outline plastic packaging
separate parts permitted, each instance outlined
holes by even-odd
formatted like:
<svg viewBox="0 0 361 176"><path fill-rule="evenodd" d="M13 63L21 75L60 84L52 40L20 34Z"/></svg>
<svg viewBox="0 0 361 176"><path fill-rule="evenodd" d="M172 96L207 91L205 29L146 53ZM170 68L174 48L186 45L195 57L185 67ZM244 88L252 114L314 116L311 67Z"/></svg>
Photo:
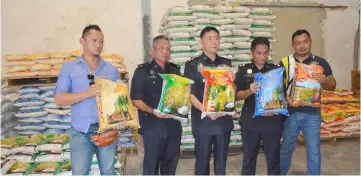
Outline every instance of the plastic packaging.
<svg viewBox="0 0 361 176"><path fill-rule="evenodd" d="M234 68L226 67L221 68L221 67L216 68L200 66L201 73L206 80L205 85L203 102L202 113L202 119L207 115L218 113L223 113L227 115L235 115L235 97L234 93L233 82L230 76L235 72Z"/></svg>
<svg viewBox="0 0 361 176"><path fill-rule="evenodd" d="M266 73L258 73L254 74L255 84L259 85L259 89L255 97L256 105L255 114L252 116L255 117L267 114L280 114L288 116L287 104L284 93L283 78L284 73L285 69L284 67L279 67L281 68L274 69Z"/></svg>
<svg viewBox="0 0 361 176"><path fill-rule="evenodd" d="M299 63L296 63L296 68L294 80L293 84L293 88L291 92L291 96L293 97L293 106L303 105L307 106L320 107L321 89L320 83L314 79L313 80L312 74L315 73L323 73L323 69L321 66L317 65L307 65Z"/></svg>
<svg viewBox="0 0 361 176"><path fill-rule="evenodd" d="M161 113L165 113L171 115L172 118L181 122L181 123L185 123L187 122L188 112L189 112L191 107L190 98L190 90L187 90L187 87L194 83L193 82L193 81L189 79L173 74L160 74L160 75L163 79L163 85L161 97L158 105L158 109Z"/></svg>
<svg viewBox="0 0 361 176"><path fill-rule="evenodd" d="M30 174L45 173L54 173L58 168L61 164L62 163L56 162L45 162L41 163L38 163L34 166L33 167L30 172Z"/></svg>
<svg viewBox="0 0 361 176"><path fill-rule="evenodd" d="M95 84L98 84L100 96L96 96L98 110L99 120L99 127L98 132L102 132L112 128L116 125L121 121L126 122L126 126L133 127L139 127L139 124L136 122L134 112L133 106L130 100L131 100L129 96L127 84L123 83L117 83L109 80L103 79L96 79Z"/></svg>

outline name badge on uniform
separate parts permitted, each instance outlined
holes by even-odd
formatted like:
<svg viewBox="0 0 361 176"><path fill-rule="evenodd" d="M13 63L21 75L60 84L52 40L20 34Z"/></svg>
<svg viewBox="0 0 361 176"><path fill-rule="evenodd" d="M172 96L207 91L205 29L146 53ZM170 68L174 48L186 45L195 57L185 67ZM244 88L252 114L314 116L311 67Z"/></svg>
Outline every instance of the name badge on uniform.
<svg viewBox="0 0 361 176"><path fill-rule="evenodd" d="M152 79L157 78L156 72L152 69L150 69L149 72L148 78L154 78Z"/></svg>
<svg viewBox="0 0 361 176"><path fill-rule="evenodd" d="M245 77L253 77L254 76L252 72L252 69L247 69L247 74L246 72Z"/></svg>

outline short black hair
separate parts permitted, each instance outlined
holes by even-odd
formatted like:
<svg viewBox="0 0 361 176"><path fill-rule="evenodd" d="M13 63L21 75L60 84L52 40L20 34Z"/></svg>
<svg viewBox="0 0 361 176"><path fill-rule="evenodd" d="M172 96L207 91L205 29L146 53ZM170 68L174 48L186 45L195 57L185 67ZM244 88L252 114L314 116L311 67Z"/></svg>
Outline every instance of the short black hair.
<svg viewBox="0 0 361 176"><path fill-rule="evenodd" d="M98 25L94 24L91 24L87 26L83 29L82 36L83 39L90 30L94 30L102 32L102 31Z"/></svg>
<svg viewBox="0 0 361 176"><path fill-rule="evenodd" d="M270 49L270 43L268 39L269 38L263 37L255 37L251 44L251 50L253 51L256 47L258 45L267 45L268 49Z"/></svg>
<svg viewBox="0 0 361 176"><path fill-rule="evenodd" d="M152 44L153 42L153 46L158 40L165 40L169 41L169 38L167 36L163 35L159 35L155 37L156 38L153 38Z"/></svg>
<svg viewBox="0 0 361 176"><path fill-rule="evenodd" d="M294 39L297 35L298 36L304 34L308 35L309 38L311 38L311 36L309 32L307 30L303 29L298 29L300 30L295 31L292 36L292 43Z"/></svg>
<svg viewBox="0 0 361 176"><path fill-rule="evenodd" d="M205 34L211 31L215 31L218 35L220 34L218 30L214 27L210 26L208 26L204 28L203 29L200 34L200 38L203 38Z"/></svg>

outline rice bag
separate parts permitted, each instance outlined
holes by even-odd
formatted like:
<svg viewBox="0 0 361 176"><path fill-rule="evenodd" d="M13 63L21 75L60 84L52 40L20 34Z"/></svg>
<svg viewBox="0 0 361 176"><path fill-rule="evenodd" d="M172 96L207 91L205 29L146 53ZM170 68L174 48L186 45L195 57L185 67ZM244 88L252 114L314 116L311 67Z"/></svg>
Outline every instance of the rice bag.
<svg viewBox="0 0 361 176"><path fill-rule="evenodd" d="M36 154L35 147L33 146L18 146L20 147L15 147L11 149L10 150L10 154L13 155L19 154L30 155L30 156L34 154L35 152Z"/></svg>
<svg viewBox="0 0 361 176"><path fill-rule="evenodd" d="M321 86L319 82L317 80L313 79L312 74L315 73L323 73L323 69L321 66L317 65L309 65L298 63L296 63L295 75L293 83L293 88L291 92L291 96L293 97L293 101L292 105L294 106L303 105L307 106L320 107L321 90Z"/></svg>
<svg viewBox="0 0 361 176"><path fill-rule="evenodd" d="M26 138L22 141L21 142L22 145L27 146L36 146L41 144L47 140L48 136L41 134L37 135L34 135L28 138Z"/></svg>
<svg viewBox="0 0 361 176"><path fill-rule="evenodd" d="M62 116L54 114L49 114L39 117L38 118L45 122L61 122L62 118Z"/></svg>
<svg viewBox="0 0 361 176"><path fill-rule="evenodd" d="M56 162L42 162L44 163L39 163L35 164L29 172L31 174L35 174L42 173L40 174L47 173L55 173L55 172L61 164L62 163Z"/></svg>
<svg viewBox="0 0 361 176"><path fill-rule="evenodd" d="M280 114L288 116L287 103L286 98L285 100L283 81L283 76L285 69L283 66L278 68L270 71L266 73L258 73L254 74L255 83L260 85L259 91L257 92L255 97L256 105L255 112L253 116L254 118L262 115L269 114Z"/></svg>
<svg viewBox="0 0 361 176"><path fill-rule="evenodd" d="M119 142L118 146L118 150L122 148L131 147L137 146L136 145L136 140L132 139L131 141L123 142Z"/></svg>
<svg viewBox="0 0 361 176"><path fill-rule="evenodd" d="M123 83L117 83L109 80L103 79L96 79L95 84L98 84L100 96L96 96L98 110L99 120L99 127L98 131L101 132L105 131L113 127L119 123L117 122L125 121L127 126L132 127L130 126L137 127L139 126L135 119L134 110L129 96L127 84Z"/></svg>
<svg viewBox="0 0 361 176"><path fill-rule="evenodd" d="M133 129L131 128L127 128L129 129L121 130L119 132L120 136L132 136L133 134Z"/></svg>
<svg viewBox="0 0 361 176"><path fill-rule="evenodd" d="M41 99L44 101L47 102L54 102L54 97L46 97Z"/></svg>
<svg viewBox="0 0 361 176"><path fill-rule="evenodd" d="M6 174L20 173L22 174L26 172L32 164L30 163L26 163L19 161L21 162L16 162L8 171Z"/></svg>
<svg viewBox="0 0 361 176"><path fill-rule="evenodd" d="M56 109L60 108L65 109L70 109L70 106L59 106L52 102L53 103L47 103L43 106L45 110L46 109Z"/></svg>
<svg viewBox="0 0 361 176"><path fill-rule="evenodd" d="M35 149L36 151L45 152L60 153L62 153L62 144L41 144L43 145L38 145Z"/></svg>
<svg viewBox="0 0 361 176"><path fill-rule="evenodd" d="M41 106L25 106L27 107L23 107L19 108L20 111L31 110L36 110L43 109L43 107Z"/></svg>
<svg viewBox="0 0 361 176"><path fill-rule="evenodd" d="M28 137L25 136L15 136L17 137L13 137L1 139L0 145L1 143L1 148L12 148L20 144L21 142L22 141Z"/></svg>
<svg viewBox="0 0 361 176"><path fill-rule="evenodd" d="M62 116L60 122L65 122L70 123L71 121L71 116Z"/></svg>
<svg viewBox="0 0 361 176"><path fill-rule="evenodd" d="M70 109L45 109L45 111L47 111L48 113L64 116L65 115L69 115L71 111Z"/></svg>
<svg viewBox="0 0 361 176"><path fill-rule="evenodd" d="M1 170L1 174L3 175L7 174L10 169L16 162L16 160L10 160L6 161L3 165L2 163Z"/></svg>
<svg viewBox="0 0 361 176"><path fill-rule="evenodd" d="M160 74L160 75L163 80L163 85L162 92L159 104L158 103L158 108L159 112L164 113L171 115L172 118L181 122L182 123L186 123L187 121L188 113L191 107L190 98L190 93L187 89L187 87L193 83L193 81L189 79L173 74Z"/></svg>
<svg viewBox="0 0 361 176"><path fill-rule="evenodd" d="M55 88L55 86L41 86L37 88L41 90L40 91L54 90Z"/></svg>
<svg viewBox="0 0 361 176"><path fill-rule="evenodd" d="M22 123L40 123L43 121L38 117L29 117L27 118L20 118L18 121Z"/></svg>
<svg viewBox="0 0 361 176"><path fill-rule="evenodd" d="M58 154L45 152L40 152L36 157L34 161L38 163L39 162L62 162L65 160L62 157L61 152L57 153Z"/></svg>
<svg viewBox="0 0 361 176"><path fill-rule="evenodd" d="M46 134L57 134L64 133L64 130L58 129L49 129L45 130L41 133Z"/></svg>
<svg viewBox="0 0 361 176"><path fill-rule="evenodd" d="M20 123L18 126L14 127L17 130L43 130L47 128L41 125L43 124L39 123Z"/></svg>
<svg viewBox="0 0 361 176"><path fill-rule="evenodd" d="M232 68L228 67L208 67L200 66L201 73L206 80L205 85L203 102L202 113L202 120L205 116L217 113L223 113L227 115L235 115L235 98L233 85L233 81L231 79L231 75L236 71Z"/></svg>
<svg viewBox="0 0 361 176"><path fill-rule="evenodd" d="M47 122L41 125L44 126L42 127L57 129L69 129L70 127L70 123L60 122Z"/></svg>
<svg viewBox="0 0 361 176"><path fill-rule="evenodd" d="M21 93L19 96L19 98L24 99L33 99L40 98L39 94L35 92L27 92L25 93Z"/></svg>
<svg viewBox="0 0 361 176"><path fill-rule="evenodd" d="M42 109L37 109L33 110L29 110L21 111L15 115L20 118L34 117L38 117L43 116L47 114L48 114L48 112Z"/></svg>
<svg viewBox="0 0 361 176"><path fill-rule="evenodd" d="M39 94L40 98L51 97L49 96L54 96L54 91L52 90L47 90Z"/></svg>
<svg viewBox="0 0 361 176"><path fill-rule="evenodd" d="M19 131L16 133L23 135L28 135L41 134L42 130L22 130L24 131Z"/></svg>
<svg viewBox="0 0 361 176"><path fill-rule="evenodd" d="M40 89L36 87L23 87L19 89L19 93L22 93L20 94L25 93L36 93L40 92Z"/></svg>
<svg viewBox="0 0 361 176"><path fill-rule="evenodd" d="M15 101L14 102L14 106L19 107L35 106L39 106L44 104L45 102L40 99L33 99L25 100L19 99Z"/></svg>

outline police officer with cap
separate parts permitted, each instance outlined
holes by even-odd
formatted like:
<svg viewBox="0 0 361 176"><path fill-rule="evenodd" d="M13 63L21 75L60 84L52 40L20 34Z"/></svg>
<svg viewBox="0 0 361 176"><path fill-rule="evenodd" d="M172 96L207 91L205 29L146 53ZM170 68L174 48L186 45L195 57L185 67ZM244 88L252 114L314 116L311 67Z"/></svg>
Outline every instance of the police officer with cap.
<svg viewBox="0 0 361 176"><path fill-rule="evenodd" d="M215 175L226 175L226 164L231 131L234 127L232 117L228 115L218 114L201 119L201 114L204 90L205 85L204 78L201 74L198 69L200 65L212 67L223 66L227 66L231 67L231 60L218 56L217 53L220 45L219 32L215 27L206 27L201 31L200 38L200 46L203 51L202 55L187 62L185 66L184 76L196 82L191 87L191 95L192 109L191 113L192 119L192 132L195 139L195 153L196 157L195 170L195 175L210 175L209 165L213 145L213 153L215 160Z"/></svg>
<svg viewBox="0 0 361 176"><path fill-rule="evenodd" d="M253 118L255 111L255 106L256 100L255 95L260 87L254 81L254 74L259 72L264 73L279 67L275 65L267 63L270 47L270 43L268 39L264 37L257 37L252 41L250 53L252 56L252 63L246 64L242 66L239 66L239 70L236 76L235 84L237 87L236 100L245 100L240 119L241 131L243 146L243 162L241 174L244 175L256 175L256 168L257 156L260 148L261 140L263 144L267 162L267 175L280 175L280 141L284 117L282 115L274 114L267 114L263 116Z"/></svg>
<svg viewBox="0 0 361 176"><path fill-rule="evenodd" d="M138 114L141 127L139 133L143 136L144 150L143 175L155 175L159 174L159 170L161 175L175 175L179 156L182 130L180 122L173 119L167 114L158 113L157 109L161 96L163 81L159 74L175 74L180 75L180 67L174 64L168 62L170 58L170 42L168 38L164 36L158 36L153 39L153 44L150 53L153 58L151 62L140 64L136 69L132 79L131 92L131 98L134 106L138 108Z"/></svg>

